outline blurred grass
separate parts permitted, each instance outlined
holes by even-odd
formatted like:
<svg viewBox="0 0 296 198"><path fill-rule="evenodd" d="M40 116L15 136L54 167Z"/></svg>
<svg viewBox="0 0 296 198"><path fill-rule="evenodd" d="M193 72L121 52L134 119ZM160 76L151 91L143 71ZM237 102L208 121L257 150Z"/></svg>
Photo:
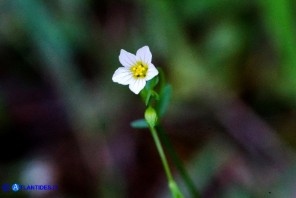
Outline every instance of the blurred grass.
<svg viewBox="0 0 296 198"><path fill-rule="evenodd" d="M268 26L267 34L271 36L273 43L278 54L280 69L279 68L280 76L278 85L280 85L279 89L283 91L285 95L289 96L290 94L295 99L296 75L296 56L295 58L296 50L295 26L294 19L293 6L292 1L288 0L279 1L273 0L269 2L264 1L260 1L262 7L263 15L267 28Z"/></svg>

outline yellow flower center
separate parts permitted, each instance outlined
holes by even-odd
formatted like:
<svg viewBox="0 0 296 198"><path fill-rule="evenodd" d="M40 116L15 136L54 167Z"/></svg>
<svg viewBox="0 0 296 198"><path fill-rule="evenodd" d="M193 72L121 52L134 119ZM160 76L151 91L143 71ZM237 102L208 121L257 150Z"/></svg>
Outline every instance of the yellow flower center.
<svg viewBox="0 0 296 198"><path fill-rule="evenodd" d="M140 61L138 62L133 66L130 68L133 74L133 77L137 79L140 78L145 78L147 74L148 68L147 64L144 64L144 63Z"/></svg>

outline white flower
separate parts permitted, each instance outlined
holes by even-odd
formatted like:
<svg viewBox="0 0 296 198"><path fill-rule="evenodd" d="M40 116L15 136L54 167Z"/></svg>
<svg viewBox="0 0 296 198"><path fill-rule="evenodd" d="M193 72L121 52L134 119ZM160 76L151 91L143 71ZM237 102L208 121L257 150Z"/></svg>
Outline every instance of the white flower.
<svg viewBox="0 0 296 198"><path fill-rule="evenodd" d="M113 81L123 85L129 85L130 90L136 94L138 94L145 86L147 81L158 75L158 71L155 67L151 62L152 58L152 55L150 51L148 46L145 46L137 50L136 55L130 53L122 49L121 49L119 57L119 61L124 66L118 68L113 75L112 79Z"/></svg>

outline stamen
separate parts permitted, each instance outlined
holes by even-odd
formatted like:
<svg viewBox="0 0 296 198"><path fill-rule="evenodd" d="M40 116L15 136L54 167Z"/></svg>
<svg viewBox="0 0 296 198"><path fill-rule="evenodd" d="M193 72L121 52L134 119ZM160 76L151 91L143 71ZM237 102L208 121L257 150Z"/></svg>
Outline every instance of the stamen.
<svg viewBox="0 0 296 198"><path fill-rule="evenodd" d="M148 66L140 61L138 62L133 66L131 68L132 74L133 72L133 77L137 79L138 78L145 78L147 74L148 68Z"/></svg>

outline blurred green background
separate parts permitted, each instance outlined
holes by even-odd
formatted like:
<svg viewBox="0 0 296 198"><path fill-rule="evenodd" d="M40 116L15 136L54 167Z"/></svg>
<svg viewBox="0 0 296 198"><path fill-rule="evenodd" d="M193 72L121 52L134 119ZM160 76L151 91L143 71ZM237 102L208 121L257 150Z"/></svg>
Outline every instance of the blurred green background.
<svg viewBox="0 0 296 198"><path fill-rule="evenodd" d="M173 88L173 95L169 109L163 121L166 131L201 195L206 198L269 197L296 198L296 110L296 59L295 0L252 0L248 1L230 0L153 0L147 1L125 0L86 0L0 0L0 11L0 184L58 184L58 191L0 192L0 197L67 198L123 197L134 198L170 197L161 163L149 131L130 128L130 122L143 117L144 107L139 98L126 87L113 83L111 79L113 73L120 65L118 58L120 49L135 53L138 48L148 44L153 55L152 63L165 70L167 77ZM191 197L175 170L174 173L186 197Z"/></svg>

